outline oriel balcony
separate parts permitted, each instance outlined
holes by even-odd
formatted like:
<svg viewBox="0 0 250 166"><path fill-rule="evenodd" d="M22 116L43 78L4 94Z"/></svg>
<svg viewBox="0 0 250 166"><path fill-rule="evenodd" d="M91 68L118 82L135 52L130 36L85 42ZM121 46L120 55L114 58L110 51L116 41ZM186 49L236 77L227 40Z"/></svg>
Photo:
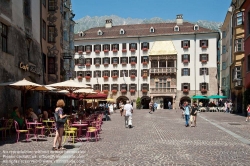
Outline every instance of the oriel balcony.
<svg viewBox="0 0 250 166"><path fill-rule="evenodd" d="M176 88L150 88L150 92L152 93L156 93L160 94L164 93L164 94L168 93L166 94L172 94L177 92Z"/></svg>
<svg viewBox="0 0 250 166"><path fill-rule="evenodd" d="M150 74L155 74L170 73L176 73L176 68L174 67L162 67L160 68L150 68L149 70Z"/></svg>

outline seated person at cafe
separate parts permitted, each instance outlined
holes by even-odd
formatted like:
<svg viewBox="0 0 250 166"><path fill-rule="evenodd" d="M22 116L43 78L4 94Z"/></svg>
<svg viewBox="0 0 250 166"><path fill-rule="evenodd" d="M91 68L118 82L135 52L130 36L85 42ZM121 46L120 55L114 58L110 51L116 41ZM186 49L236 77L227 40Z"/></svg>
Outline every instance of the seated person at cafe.
<svg viewBox="0 0 250 166"><path fill-rule="evenodd" d="M33 120L37 120L38 118L36 114L34 113L33 108L29 108L27 112L27 119Z"/></svg>
<svg viewBox="0 0 250 166"><path fill-rule="evenodd" d="M47 120L48 118L48 112L47 111L43 111L43 119Z"/></svg>
<svg viewBox="0 0 250 166"><path fill-rule="evenodd" d="M22 128L24 123L24 119L21 115L19 111L18 107L14 106L16 107L13 107L13 112L11 114L11 118L12 116L13 120L17 121L18 124L20 128Z"/></svg>

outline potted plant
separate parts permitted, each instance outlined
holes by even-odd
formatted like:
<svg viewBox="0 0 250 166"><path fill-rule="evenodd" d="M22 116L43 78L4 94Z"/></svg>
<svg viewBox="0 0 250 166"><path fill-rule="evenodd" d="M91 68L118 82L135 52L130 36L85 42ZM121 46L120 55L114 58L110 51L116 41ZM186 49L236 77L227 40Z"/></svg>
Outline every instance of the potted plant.
<svg viewBox="0 0 250 166"><path fill-rule="evenodd" d="M184 94L185 93L189 92L189 89L183 89Z"/></svg>
<svg viewBox="0 0 250 166"><path fill-rule="evenodd" d="M119 76L116 75L113 75L112 78L115 79Z"/></svg>
<svg viewBox="0 0 250 166"><path fill-rule="evenodd" d="M114 52L115 52L119 51L116 49L111 50Z"/></svg>
<svg viewBox="0 0 250 166"><path fill-rule="evenodd" d="M183 49L188 49L190 47L188 46L183 46Z"/></svg>
<svg viewBox="0 0 250 166"><path fill-rule="evenodd" d="M203 93L206 93L208 91L205 89L201 89L202 94Z"/></svg>
<svg viewBox="0 0 250 166"><path fill-rule="evenodd" d="M90 79L92 77L90 76L85 76L85 79Z"/></svg>
<svg viewBox="0 0 250 166"><path fill-rule="evenodd" d="M100 50L95 50L95 53L100 53Z"/></svg>
<svg viewBox="0 0 250 166"><path fill-rule="evenodd" d="M136 107L137 109L141 109L141 100L139 96L136 101Z"/></svg>
<svg viewBox="0 0 250 166"><path fill-rule="evenodd" d="M135 89L130 89L130 93L135 93Z"/></svg>
<svg viewBox="0 0 250 166"><path fill-rule="evenodd" d="M108 76L103 76L104 79L108 79L110 77Z"/></svg>
<svg viewBox="0 0 250 166"><path fill-rule="evenodd" d="M130 62L131 65L136 65L136 62Z"/></svg>
<svg viewBox="0 0 250 166"><path fill-rule="evenodd" d="M128 91L126 89L122 89L121 92L122 93L126 93Z"/></svg>
<svg viewBox="0 0 250 166"><path fill-rule="evenodd" d="M92 65L90 63L86 63L85 65L86 67L90 67Z"/></svg>
<svg viewBox="0 0 250 166"><path fill-rule="evenodd" d="M132 48L133 49L130 49L131 52L135 52L136 50Z"/></svg>

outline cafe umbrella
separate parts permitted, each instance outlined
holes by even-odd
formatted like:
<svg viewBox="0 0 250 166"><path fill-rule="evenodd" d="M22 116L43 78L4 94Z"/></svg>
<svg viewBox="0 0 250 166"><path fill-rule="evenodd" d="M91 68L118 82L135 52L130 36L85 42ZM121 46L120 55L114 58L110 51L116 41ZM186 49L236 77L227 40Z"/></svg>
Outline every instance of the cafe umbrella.
<svg viewBox="0 0 250 166"><path fill-rule="evenodd" d="M24 78L24 79L19 81L13 82L0 83L0 86L5 86L15 89L20 90L22 94L24 97L23 112L23 114L26 108L25 99L26 101L25 94L26 92L30 90L43 91L50 91L51 89L51 88L29 81Z"/></svg>
<svg viewBox="0 0 250 166"><path fill-rule="evenodd" d="M69 94L72 95L73 93L73 91L80 89L92 89L91 87L85 84L72 80L69 80L65 81L57 83L47 85L47 86L57 88L59 90L65 90L69 91ZM70 104L70 113L72 113L72 104Z"/></svg>
<svg viewBox="0 0 250 166"><path fill-rule="evenodd" d="M205 96L199 95L195 95L190 98L194 99L209 99Z"/></svg>
<svg viewBox="0 0 250 166"><path fill-rule="evenodd" d="M212 95L207 97L210 99L224 99L228 97L226 96L216 95Z"/></svg>

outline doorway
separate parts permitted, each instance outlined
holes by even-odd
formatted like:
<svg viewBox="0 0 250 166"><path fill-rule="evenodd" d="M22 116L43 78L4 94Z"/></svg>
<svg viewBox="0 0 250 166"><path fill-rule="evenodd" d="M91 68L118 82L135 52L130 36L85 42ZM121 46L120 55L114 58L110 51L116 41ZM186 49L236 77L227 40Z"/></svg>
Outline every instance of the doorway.
<svg viewBox="0 0 250 166"><path fill-rule="evenodd" d="M173 97L166 96L168 97L164 97L163 102L163 109L168 109L172 109L173 103L172 104L173 100ZM168 104L170 101L171 105L171 108L169 108Z"/></svg>
<svg viewBox="0 0 250 166"><path fill-rule="evenodd" d="M142 98L141 96L141 108L144 109L149 109L149 104L151 100L151 98L147 96L143 96Z"/></svg>

